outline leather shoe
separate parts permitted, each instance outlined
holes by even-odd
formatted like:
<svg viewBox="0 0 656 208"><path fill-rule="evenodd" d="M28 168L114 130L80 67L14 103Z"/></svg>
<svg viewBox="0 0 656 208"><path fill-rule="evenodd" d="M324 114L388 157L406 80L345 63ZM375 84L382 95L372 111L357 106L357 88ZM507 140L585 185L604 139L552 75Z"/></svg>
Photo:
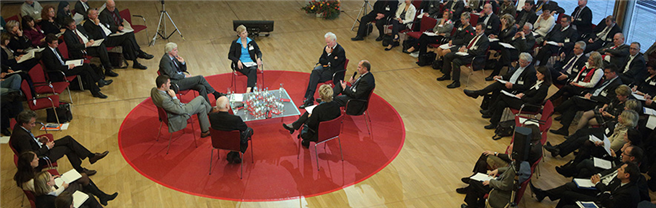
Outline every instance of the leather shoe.
<svg viewBox="0 0 656 208"><path fill-rule="evenodd" d="M141 51L137 56L139 58L147 59L151 59L155 57L154 56L145 52Z"/></svg>
<svg viewBox="0 0 656 208"><path fill-rule="evenodd" d="M109 85L114 81L112 80L106 80L102 79L98 81L98 87L103 87L107 85Z"/></svg>
<svg viewBox="0 0 656 208"><path fill-rule="evenodd" d="M452 78L448 75L444 75L441 77L436 78L437 82L438 81L450 80Z"/></svg>
<svg viewBox="0 0 656 208"><path fill-rule="evenodd" d="M283 124L285 123L282 124L284 128L290 132L290 134L293 134L295 130L291 125L287 124Z"/></svg>
<svg viewBox="0 0 656 208"><path fill-rule="evenodd" d="M144 70L148 68L147 67L137 62L136 62L132 64L134 65L133 66L132 68L136 69L140 69Z"/></svg>
<svg viewBox="0 0 656 208"><path fill-rule="evenodd" d="M564 129L565 128L561 128L557 130L550 130L551 133L561 135L568 136L569 134L568 135L568 130Z"/></svg>
<svg viewBox="0 0 656 208"><path fill-rule="evenodd" d="M485 80L486 81L493 81L494 79L494 77L492 76L488 76L490 77L486 77Z"/></svg>
<svg viewBox="0 0 656 208"><path fill-rule="evenodd" d="M482 114L482 116L480 117L487 119L491 118L491 114L487 113L489 114Z"/></svg>
<svg viewBox="0 0 656 208"><path fill-rule="evenodd" d="M559 148L551 145L549 142L547 142L544 147L545 149L546 150L550 152L552 157L556 158L559 154Z"/></svg>
<svg viewBox="0 0 656 208"><path fill-rule="evenodd" d="M470 177L465 177L461 178L461 181L464 183L469 184L470 180L471 181Z"/></svg>
<svg viewBox="0 0 656 208"><path fill-rule="evenodd" d="M562 116L558 116L553 118L555 119L553 120L560 121L562 120Z"/></svg>
<svg viewBox="0 0 656 208"><path fill-rule="evenodd" d="M464 92L466 95L475 99L478 98L479 95L474 91L473 90L469 90L465 89Z"/></svg>
<svg viewBox="0 0 656 208"><path fill-rule="evenodd" d="M11 136L11 133L8 128L3 128L5 129L0 130L0 134L1 133L6 136Z"/></svg>
<svg viewBox="0 0 656 208"><path fill-rule="evenodd" d="M451 84L447 85L447 88L456 88L460 87L460 82L458 81L453 81Z"/></svg>
<svg viewBox="0 0 656 208"><path fill-rule="evenodd" d="M82 172L83 173L84 173L88 176L92 176L96 174L98 172L94 170L91 170L84 168Z"/></svg>
<svg viewBox="0 0 656 208"><path fill-rule="evenodd" d="M467 205L463 203L462 205L461 203L461 208L467 208L468 206Z"/></svg>
<svg viewBox="0 0 656 208"><path fill-rule="evenodd" d="M96 92L98 93L93 94L93 97L101 98L102 99L106 99L107 97L107 96L100 92Z"/></svg>
<svg viewBox="0 0 656 208"><path fill-rule="evenodd" d="M116 77L120 74L118 74L110 69L105 71L105 75L111 77Z"/></svg>
<svg viewBox="0 0 656 208"><path fill-rule="evenodd" d="M478 111L482 114L489 114L489 110L480 110Z"/></svg>
<svg viewBox="0 0 656 208"><path fill-rule="evenodd" d="M538 202L540 202L546 197L544 191L535 187L532 183L529 183L530 187L532 193L534 193Z"/></svg>
<svg viewBox="0 0 656 208"><path fill-rule="evenodd" d="M304 104L298 107L301 109L304 109L309 106L311 106L315 103L314 102L312 99L307 99L309 100L304 101Z"/></svg>
<svg viewBox="0 0 656 208"><path fill-rule="evenodd" d="M308 147L309 149L310 142L306 140L302 140L301 144L303 144L301 145L307 149Z"/></svg>
<svg viewBox="0 0 656 208"><path fill-rule="evenodd" d="M94 163L108 155L109 151L106 151L102 153L95 153L93 157L88 159L91 164L95 164Z"/></svg>
<svg viewBox="0 0 656 208"><path fill-rule="evenodd" d="M456 191L457 193L462 194L466 194L469 187L468 185L467 187L457 188Z"/></svg>
<svg viewBox="0 0 656 208"><path fill-rule="evenodd" d="M106 195L105 193L105 196L98 196L99 200L99 201L103 206L107 206L107 202L115 199L118 195L118 193L116 192L111 195Z"/></svg>
<svg viewBox="0 0 656 208"><path fill-rule="evenodd" d="M210 131L209 130L206 132L202 132L201 134L201 138L205 138L209 136L210 136Z"/></svg>
<svg viewBox="0 0 656 208"><path fill-rule="evenodd" d="M497 124L490 124L483 127L486 129L495 129L497 126Z"/></svg>
<svg viewBox="0 0 656 208"><path fill-rule="evenodd" d="M376 38L375 41L381 41L384 39L382 38L384 37L380 36Z"/></svg>
<svg viewBox="0 0 656 208"><path fill-rule="evenodd" d="M365 39L359 36L357 36L350 39L353 41L360 41Z"/></svg>

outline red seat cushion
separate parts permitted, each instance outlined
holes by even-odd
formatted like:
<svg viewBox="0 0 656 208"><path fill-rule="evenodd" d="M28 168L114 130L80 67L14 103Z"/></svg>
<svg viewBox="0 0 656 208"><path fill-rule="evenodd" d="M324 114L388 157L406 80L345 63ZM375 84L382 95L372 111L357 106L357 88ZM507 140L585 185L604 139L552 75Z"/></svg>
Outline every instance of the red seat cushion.
<svg viewBox="0 0 656 208"><path fill-rule="evenodd" d="M54 95L47 96L52 99L52 103L46 98L42 98L36 99L36 103L35 105L33 101L28 101L28 106L29 104L30 109L34 110L39 109L48 108L52 107L53 102L56 108L57 106L58 108L59 100L59 96L55 95Z"/></svg>

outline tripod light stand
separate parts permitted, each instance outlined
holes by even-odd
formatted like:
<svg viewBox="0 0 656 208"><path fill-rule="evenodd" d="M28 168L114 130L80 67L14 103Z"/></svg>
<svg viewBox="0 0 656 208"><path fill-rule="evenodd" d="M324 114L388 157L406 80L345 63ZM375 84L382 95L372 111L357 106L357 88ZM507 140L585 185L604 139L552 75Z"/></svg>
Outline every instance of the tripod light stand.
<svg viewBox="0 0 656 208"><path fill-rule="evenodd" d="M374 10L373 9L373 8L369 2L368 0L364 0L364 2L357 16L358 18L354 22L351 29L352 31L355 27L356 23L362 23L359 21L363 18L362 17L368 14L368 9Z"/></svg>
<svg viewBox="0 0 656 208"><path fill-rule="evenodd" d="M158 36L159 35L163 40L167 40L176 32L180 35L183 40L184 40L184 38L177 26L168 13L165 8L165 4L164 0L161 0L162 8L160 12L160 16L157 29L155 34L150 44L152 46L154 45ZM164 18L165 15L174 27L176 29L170 33L171 34L166 35L166 30L167 24L165 19Z"/></svg>

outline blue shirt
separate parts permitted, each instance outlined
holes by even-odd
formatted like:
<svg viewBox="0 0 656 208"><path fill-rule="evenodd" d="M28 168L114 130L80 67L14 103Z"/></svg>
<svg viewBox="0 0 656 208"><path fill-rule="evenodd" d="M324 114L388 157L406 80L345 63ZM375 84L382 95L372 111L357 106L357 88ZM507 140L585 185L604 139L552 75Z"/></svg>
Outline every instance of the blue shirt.
<svg viewBox="0 0 656 208"><path fill-rule="evenodd" d="M247 37L247 46L248 47L244 48L241 42L241 38L239 38L235 41L240 45L241 53L241 55L239 59L242 63L253 62L255 61L251 59L249 52L248 43L250 43L252 41L251 39Z"/></svg>

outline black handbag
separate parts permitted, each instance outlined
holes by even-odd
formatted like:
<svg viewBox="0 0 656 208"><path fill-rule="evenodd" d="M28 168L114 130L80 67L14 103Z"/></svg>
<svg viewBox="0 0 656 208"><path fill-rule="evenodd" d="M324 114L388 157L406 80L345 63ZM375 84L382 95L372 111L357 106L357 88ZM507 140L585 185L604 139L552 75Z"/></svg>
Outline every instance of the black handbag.
<svg viewBox="0 0 656 208"><path fill-rule="evenodd" d="M492 138L495 140L496 140L503 137L512 136L514 132L515 126L515 120L508 120L499 123L495 130L495 134Z"/></svg>
<svg viewBox="0 0 656 208"><path fill-rule="evenodd" d="M72 120L72 113L70 108L70 104L66 103L64 104L60 104L54 111L52 108L48 108L47 111L47 117L46 121L50 123L57 123L57 117L59 118L59 122L62 123L68 122ZM57 116L55 116L55 115L55 110L57 114Z"/></svg>
<svg viewBox="0 0 656 208"><path fill-rule="evenodd" d="M432 65L435 60L437 56L437 54L433 52L426 52L428 53L421 54L418 58L417 64L420 66L425 66Z"/></svg>
<svg viewBox="0 0 656 208"><path fill-rule="evenodd" d="M492 98L492 94L487 94L483 96L483 100L480 106L481 109L484 110L488 110L490 102L491 102Z"/></svg>

